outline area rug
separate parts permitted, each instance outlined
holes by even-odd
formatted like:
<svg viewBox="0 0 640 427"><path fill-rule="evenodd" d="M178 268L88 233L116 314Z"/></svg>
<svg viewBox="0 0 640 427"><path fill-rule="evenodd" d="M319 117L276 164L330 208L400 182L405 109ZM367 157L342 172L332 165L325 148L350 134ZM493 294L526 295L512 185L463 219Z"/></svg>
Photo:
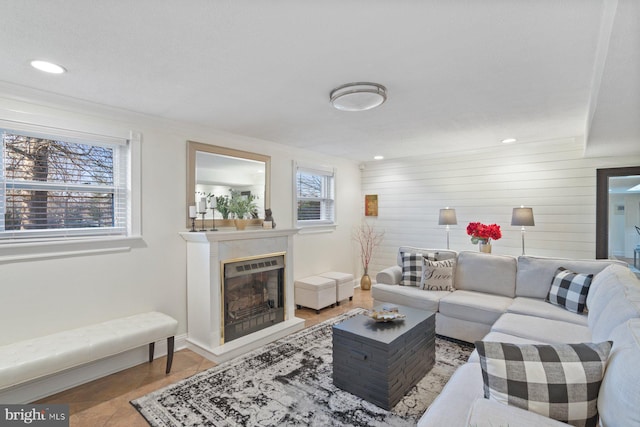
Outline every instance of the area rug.
<svg viewBox="0 0 640 427"><path fill-rule="evenodd" d="M438 337L436 341L436 365L390 412L333 386L332 378L332 325L365 311L361 309L355 309L344 314L286 337L263 347L130 402L153 427L198 426L413 426L438 394L456 368L465 363L473 347L467 344L454 342Z"/></svg>

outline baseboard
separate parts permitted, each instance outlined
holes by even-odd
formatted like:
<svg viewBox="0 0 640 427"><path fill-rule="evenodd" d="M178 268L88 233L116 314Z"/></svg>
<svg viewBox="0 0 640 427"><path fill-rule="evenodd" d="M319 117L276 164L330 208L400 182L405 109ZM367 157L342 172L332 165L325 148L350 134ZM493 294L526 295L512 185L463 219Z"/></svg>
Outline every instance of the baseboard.
<svg viewBox="0 0 640 427"><path fill-rule="evenodd" d="M148 346L143 346L138 348L54 374L8 388L0 391L0 404L24 404L33 402L46 397L77 386L132 367L144 363L148 363ZM155 343L155 359L167 355L167 346L166 339ZM186 342L187 334L175 336L175 351L186 348Z"/></svg>

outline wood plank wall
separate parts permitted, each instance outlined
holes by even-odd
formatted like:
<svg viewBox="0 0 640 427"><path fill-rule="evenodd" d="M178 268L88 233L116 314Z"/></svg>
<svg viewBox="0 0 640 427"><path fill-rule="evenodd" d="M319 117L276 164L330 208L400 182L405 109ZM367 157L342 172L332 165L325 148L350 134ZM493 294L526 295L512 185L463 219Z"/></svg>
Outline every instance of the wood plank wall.
<svg viewBox="0 0 640 427"><path fill-rule="evenodd" d="M383 243L376 251L369 268L372 278L382 269L394 264L398 246L406 245L428 248L446 248L446 227L438 225L439 209L449 206L456 209L458 224L450 227L450 249L478 251L465 232L468 222L498 223L501 227L503 238L493 242L493 254L521 255L521 228L510 225L512 208L522 205L533 208L536 227L528 227L525 234L526 254L531 255L576 258L595 258L596 169L640 165L640 156L628 157L584 158L582 144L571 138L549 142L505 145L491 149L452 154L367 162L362 167L362 201L364 213L364 195L378 194L379 217L365 217L378 229L386 231Z"/></svg>

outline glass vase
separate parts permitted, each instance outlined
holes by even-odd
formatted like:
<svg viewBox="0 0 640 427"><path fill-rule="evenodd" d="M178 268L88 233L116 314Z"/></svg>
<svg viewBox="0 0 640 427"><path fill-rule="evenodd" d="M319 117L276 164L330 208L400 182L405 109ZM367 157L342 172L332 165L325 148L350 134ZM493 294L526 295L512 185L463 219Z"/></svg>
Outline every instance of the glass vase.
<svg viewBox="0 0 640 427"><path fill-rule="evenodd" d="M492 246L491 245L489 242L481 241L479 243L479 251L483 253L491 253Z"/></svg>

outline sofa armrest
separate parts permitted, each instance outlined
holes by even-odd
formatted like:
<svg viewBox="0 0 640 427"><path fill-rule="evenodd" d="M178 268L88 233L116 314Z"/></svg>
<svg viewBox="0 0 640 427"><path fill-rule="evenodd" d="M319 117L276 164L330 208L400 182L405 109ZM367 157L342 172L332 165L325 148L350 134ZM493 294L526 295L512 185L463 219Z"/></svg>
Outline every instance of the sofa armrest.
<svg viewBox="0 0 640 427"><path fill-rule="evenodd" d="M512 426L516 425L520 427L565 427L568 425L558 421L533 412L518 408L514 406L509 406L498 402L483 398L479 398L474 401L469 411L466 426L471 427L487 427Z"/></svg>
<svg viewBox="0 0 640 427"><path fill-rule="evenodd" d="M379 272L376 276L376 283L382 283L392 285L396 285L400 284L402 277L402 270L400 266L393 266L385 269Z"/></svg>

